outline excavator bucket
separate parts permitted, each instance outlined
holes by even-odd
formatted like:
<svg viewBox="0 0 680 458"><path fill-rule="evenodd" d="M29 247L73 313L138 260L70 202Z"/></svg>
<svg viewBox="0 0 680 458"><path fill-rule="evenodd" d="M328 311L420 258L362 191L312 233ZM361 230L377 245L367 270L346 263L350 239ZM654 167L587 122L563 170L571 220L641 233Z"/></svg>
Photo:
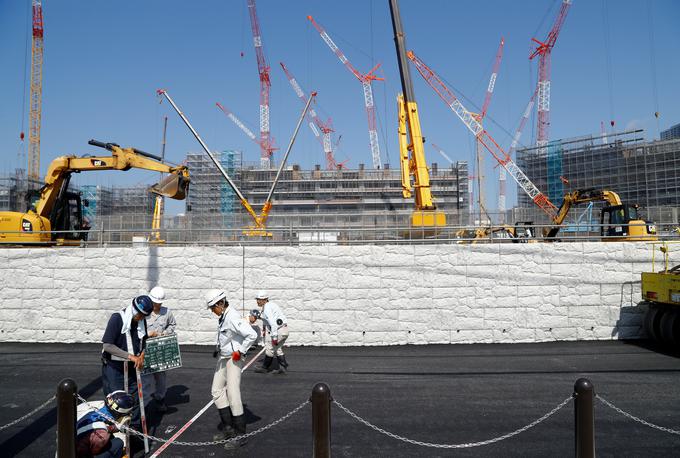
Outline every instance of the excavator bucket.
<svg viewBox="0 0 680 458"><path fill-rule="evenodd" d="M156 194L178 200L182 200L185 199L188 191L190 181L189 177L177 174L170 174L164 178L158 183L154 185L150 188L150 191Z"/></svg>

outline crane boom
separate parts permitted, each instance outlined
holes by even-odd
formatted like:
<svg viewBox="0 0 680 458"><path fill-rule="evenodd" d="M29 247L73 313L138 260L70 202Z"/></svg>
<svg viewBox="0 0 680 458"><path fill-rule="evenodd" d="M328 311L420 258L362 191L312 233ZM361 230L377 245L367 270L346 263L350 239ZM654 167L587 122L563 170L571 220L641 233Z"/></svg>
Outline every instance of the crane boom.
<svg viewBox="0 0 680 458"><path fill-rule="evenodd" d="M382 77L377 77L374 73L381 64L378 64L366 74L360 73L350 62L345 55L335 43L324 29L310 15L306 18L311 22L322 38L344 66L361 82L368 122L369 143L371 151L373 167L376 169L382 168L380 148L378 140L377 126L375 109L372 88L372 81L377 80L383 81Z"/></svg>
<svg viewBox="0 0 680 458"><path fill-rule="evenodd" d="M529 60L539 56L538 83L538 100L537 109L538 113L537 126L537 145L542 146L546 145L549 139L551 76L550 78L551 57L551 53L566 18L572 0L563 0L560 10L553 25L545 40L540 41L532 37L532 40L537 46L530 55Z"/></svg>
<svg viewBox="0 0 680 458"><path fill-rule="evenodd" d="M407 55L421 75L425 80L460 119L497 161L515 180L519 185L530 197L534 203L553 219L556 217L556 206L543 194L514 162L511 158L497 143L476 119L474 115L466 109L454 94L434 72L419 58L412 51L408 51Z"/></svg>
<svg viewBox="0 0 680 458"><path fill-rule="evenodd" d="M28 178L36 181L40 179L40 140L42 92L43 41L44 32L43 27L43 17L41 0L32 0L32 56L31 67L30 100L29 143L28 165L27 174Z"/></svg>
<svg viewBox="0 0 680 458"><path fill-rule="evenodd" d="M496 55L492 71L486 93L485 98L480 115L480 122L486 115L491 99L494 90L497 77L500 65L502 59L504 44L504 39L505 38L501 37L498 49Z"/></svg>
<svg viewBox="0 0 680 458"><path fill-rule="evenodd" d="M315 135L322 145L326 159L326 166L327 170L336 170L338 165L335 160L332 147L331 134L333 131L330 122L324 123L319 117L316 111L312 107L308 111L308 115L312 120L309 125ZM296 79L282 61L280 64L289 81L294 91L303 104L307 103L308 98L304 91L299 84Z"/></svg>
<svg viewBox="0 0 680 458"><path fill-rule="evenodd" d="M262 37L256 9L255 0L247 0L248 7L255 50L257 61L260 84L260 133L261 159L261 165L267 168L270 166L272 154L274 150L270 136L270 91L271 85L269 73L270 68L267 61L264 53Z"/></svg>
<svg viewBox="0 0 680 458"><path fill-rule="evenodd" d="M247 127L235 114L218 102L216 102L216 106L240 129L254 142L262 147L262 141L256 137L252 130Z"/></svg>

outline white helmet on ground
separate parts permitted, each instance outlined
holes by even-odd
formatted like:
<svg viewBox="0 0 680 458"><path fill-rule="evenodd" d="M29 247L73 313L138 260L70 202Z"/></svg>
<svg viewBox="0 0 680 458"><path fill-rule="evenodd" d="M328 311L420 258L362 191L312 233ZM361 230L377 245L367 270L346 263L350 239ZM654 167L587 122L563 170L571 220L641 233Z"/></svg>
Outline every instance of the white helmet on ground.
<svg viewBox="0 0 680 458"><path fill-rule="evenodd" d="M164 289L160 286L154 286L156 287L152 288L148 295L154 303L160 304L164 302L165 297L165 293Z"/></svg>
<svg viewBox="0 0 680 458"><path fill-rule="evenodd" d="M268 299L269 297L268 293L266 291L262 290L260 290L255 297L255 299Z"/></svg>
<svg viewBox="0 0 680 458"><path fill-rule="evenodd" d="M226 294L223 290L215 289L211 289L206 293L205 298L206 303L208 308L213 306L222 299L226 299Z"/></svg>

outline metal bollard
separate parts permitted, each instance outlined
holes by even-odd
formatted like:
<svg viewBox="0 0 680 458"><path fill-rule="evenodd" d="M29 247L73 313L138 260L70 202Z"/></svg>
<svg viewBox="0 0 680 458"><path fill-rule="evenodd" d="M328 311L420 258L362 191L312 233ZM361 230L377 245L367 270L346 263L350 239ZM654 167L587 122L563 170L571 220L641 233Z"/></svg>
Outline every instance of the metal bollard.
<svg viewBox="0 0 680 458"><path fill-rule="evenodd" d="M331 454L330 443L331 428L330 409L332 400L329 387L324 383L317 383L313 388L311 397L312 405L313 444L313 458L330 458Z"/></svg>
<svg viewBox="0 0 680 458"><path fill-rule="evenodd" d="M575 454L576 458L595 458L594 423L594 389L592 384L588 379L580 378L575 382L574 389L575 397Z"/></svg>
<svg viewBox="0 0 680 458"><path fill-rule="evenodd" d="M76 443L76 402L77 384L71 379L63 379L58 385L57 392L57 458L75 458L76 454L75 441Z"/></svg>

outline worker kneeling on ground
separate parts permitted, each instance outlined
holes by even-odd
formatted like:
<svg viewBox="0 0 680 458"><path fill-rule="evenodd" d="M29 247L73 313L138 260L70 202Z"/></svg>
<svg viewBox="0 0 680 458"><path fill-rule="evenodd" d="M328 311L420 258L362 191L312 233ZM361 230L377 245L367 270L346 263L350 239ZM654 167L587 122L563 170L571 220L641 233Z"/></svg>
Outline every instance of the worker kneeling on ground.
<svg viewBox="0 0 680 458"><path fill-rule="evenodd" d="M278 373L285 374L288 366L283 350L283 346L288 337L289 333L286 318L281 309L277 304L269 301L269 295L264 291L259 291L256 296L257 305L261 308L260 317L263 323L263 340L265 347L265 358L262 366L255 369L256 373L264 373L271 372L271 366L273 361L273 357L276 355L279 365L279 369Z"/></svg>
<svg viewBox="0 0 680 458"><path fill-rule="evenodd" d="M103 407L87 412L79 418L76 424L76 458L87 458L91 457L104 458L121 458L124 454L124 442L120 439L112 435L122 427L130 423L130 414L134 406L134 401L130 395L121 390L112 392L106 396Z"/></svg>
<svg viewBox="0 0 680 458"><path fill-rule="evenodd" d="M222 430L223 437L227 439L246 434L246 423L240 388L242 367L244 363L245 355L256 339L256 333L234 308L229 306L225 292L215 289L208 291L205 298L207 307L219 318L217 333L217 347L213 355L218 358L212 384L211 392L220 416L221 422L218 428ZM238 444L231 442L225 444L226 449L235 448L245 444L245 440L241 439ZM215 440L220 439L220 435L216 435Z"/></svg>

